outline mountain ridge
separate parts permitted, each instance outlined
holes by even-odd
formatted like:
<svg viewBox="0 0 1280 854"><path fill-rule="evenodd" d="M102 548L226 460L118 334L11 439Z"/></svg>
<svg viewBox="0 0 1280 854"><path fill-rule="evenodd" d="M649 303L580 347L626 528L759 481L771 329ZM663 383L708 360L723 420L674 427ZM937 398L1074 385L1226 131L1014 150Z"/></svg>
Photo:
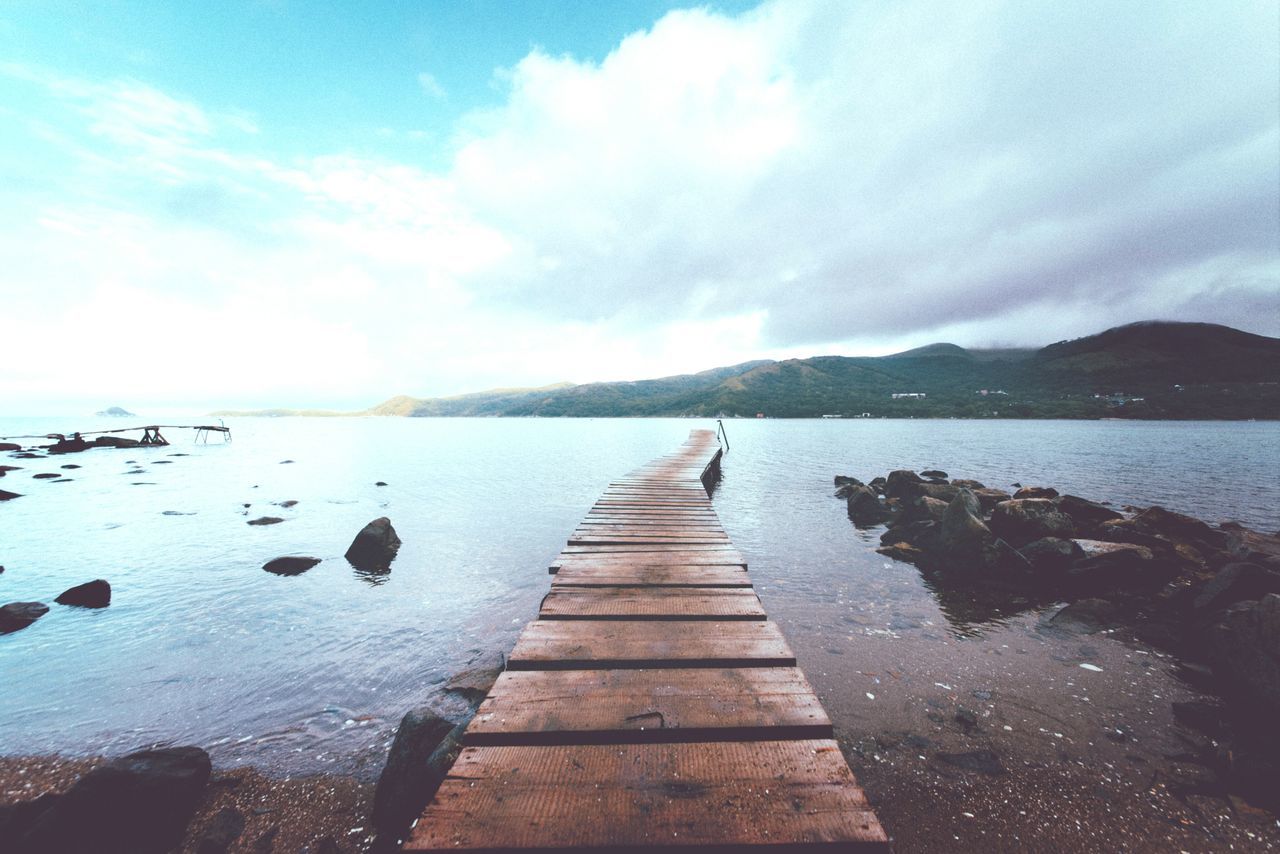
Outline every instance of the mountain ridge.
<svg viewBox="0 0 1280 854"><path fill-rule="evenodd" d="M888 417L1141 418L1280 419L1280 340L1214 324L1146 320L1038 348L967 348L940 342L880 357L817 356L803 359L755 360L694 373L650 379L491 390L435 399L399 395L354 415L394 415L414 417L496 416L585 417L651 416ZM221 415L288 414L287 410L213 413Z"/></svg>

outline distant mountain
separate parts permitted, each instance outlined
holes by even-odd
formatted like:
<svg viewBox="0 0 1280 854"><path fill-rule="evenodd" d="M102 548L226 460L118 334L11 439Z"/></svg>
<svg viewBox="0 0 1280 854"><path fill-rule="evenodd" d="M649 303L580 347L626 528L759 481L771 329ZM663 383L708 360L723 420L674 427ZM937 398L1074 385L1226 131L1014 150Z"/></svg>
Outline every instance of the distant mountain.
<svg viewBox="0 0 1280 854"><path fill-rule="evenodd" d="M1207 323L1144 322L1110 329L1099 334L1034 349L967 349L945 342L882 357L819 357L781 361L755 361L693 374L638 381L574 385L566 383L534 389L500 389L446 398L395 397L361 414L420 416L667 416L872 417L1280 419L1280 340Z"/></svg>
<svg viewBox="0 0 1280 854"><path fill-rule="evenodd" d="M99 417L136 417L135 414L117 406L113 406L94 414Z"/></svg>

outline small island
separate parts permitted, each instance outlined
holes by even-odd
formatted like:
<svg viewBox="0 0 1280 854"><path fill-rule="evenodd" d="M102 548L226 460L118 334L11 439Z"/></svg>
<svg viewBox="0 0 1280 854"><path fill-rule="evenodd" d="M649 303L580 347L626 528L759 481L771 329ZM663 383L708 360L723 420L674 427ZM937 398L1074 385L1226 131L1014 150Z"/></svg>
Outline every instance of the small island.
<svg viewBox="0 0 1280 854"><path fill-rule="evenodd" d="M136 417L136 414L118 406L113 406L95 413L97 417Z"/></svg>

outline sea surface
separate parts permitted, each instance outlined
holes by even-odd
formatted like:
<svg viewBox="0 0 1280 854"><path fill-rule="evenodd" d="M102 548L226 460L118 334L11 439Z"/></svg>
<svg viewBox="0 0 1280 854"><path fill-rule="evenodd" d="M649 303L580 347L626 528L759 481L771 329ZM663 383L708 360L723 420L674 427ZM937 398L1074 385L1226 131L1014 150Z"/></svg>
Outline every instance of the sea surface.
<svg viewBox="0 0 1280 854"><path fill-rule="evenodd" d="M530 419L228 418L233 441L196 444L192 430L165 430L172 445L25 459L0 454L0 463L23 467L0 479L0 488L23 495L0 506L0 602L38 600L53 610L30 627L0 639L0 754L110 755L157 743L202 745L224 766L251 764L282 774L333 772L375 777L401 714L417 705L461 715L466 701L443 690L449 674L508 650L548 589L547 566L608 481L676 447L692 428L716 426L712 421L684 419ZM1048 660L1073 678L1089 676L1037 631L1042 607L984 608L929 588L913 567L875 555L879 530L855 530L832 491L835 473L869 479L897 468L937 468L993 486L1042 485L1118 505L1160 505L1212 521L1231 519L1273 533L1280 525L1280 424L1006 421L732 420L725 423L730 447L713 503L736 545L748 556L754 581L845 735L901 720L921 697L902 680L915 664L920 691L946 687L974 667L979 651L1040 644L1044 652L1011 670L982 674L999 691L1001 678L1021 680L1016 690L1036 695ZM389 516L404 543L388 574L360 573L342 555L365 522ZM0 436L131 426L136 420L0 418ZM97 577L111 581L111 607L91 611L52 604L62 590ZM262 564L281 555L311 555L323 561L304 575L283 578L262 571ZM1117 645L1088 651L1121 667L1130 651ZM881 682L898 683L900 709L886 708ZM281 517L279 525L251 526L261 516ZM67 479L34 479L46 471Z"/></svg>

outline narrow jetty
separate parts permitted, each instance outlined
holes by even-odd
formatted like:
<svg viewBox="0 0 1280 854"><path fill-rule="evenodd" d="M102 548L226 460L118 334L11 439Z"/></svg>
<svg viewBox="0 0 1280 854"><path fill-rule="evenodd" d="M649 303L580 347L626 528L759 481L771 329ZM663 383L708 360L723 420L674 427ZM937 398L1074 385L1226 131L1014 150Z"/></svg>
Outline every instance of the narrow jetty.
<svg viewBox="0 0 1280 854"><path fill-rule="evenodd" d="M504 670L468 727L459 758L403 846L405 851L561 850L663 848L889 850L887 838L833 737L832 725L776 624L769 620L747 574L747 562L721 527L708 495L707 482L718 473L721 452L713 431L696 429L680 449L610 484L550 568L554 580L536 619L523 630Z"/></svg>

